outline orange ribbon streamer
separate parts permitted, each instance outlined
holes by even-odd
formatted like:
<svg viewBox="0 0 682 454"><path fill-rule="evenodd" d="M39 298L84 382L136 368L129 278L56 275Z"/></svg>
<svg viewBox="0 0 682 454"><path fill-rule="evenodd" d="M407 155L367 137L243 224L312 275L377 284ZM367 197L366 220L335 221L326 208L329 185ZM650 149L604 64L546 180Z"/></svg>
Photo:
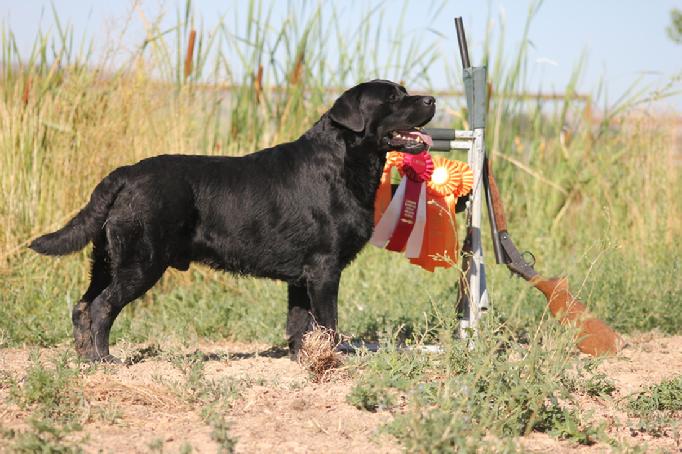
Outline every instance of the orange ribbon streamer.
<svg viewBox="0 0 682 454"><path fill-rule="evenodd" d="M438 156L433 157L434 169L431 179L427 184L427 191L429 198L427 205L427 216L424 240L419 258L409 259L412 263L432 272L438 267L448 268L457 262L458 251L457 229L455 215L455 209L458 197L468 194L473 186L473 174L470 168L466 163L458 161L451 161Z"/></svg>
<svg viewBox="0 0 682 454"><path fill-rule="evenodd" d="M394 167L398 169L402 167L403 155L399 152L389 152L387 155L387 159L385 164L380 182L380 184L375 197L374 224L376 226L389 205L392 198L391 177L391 171Z"/></svg>

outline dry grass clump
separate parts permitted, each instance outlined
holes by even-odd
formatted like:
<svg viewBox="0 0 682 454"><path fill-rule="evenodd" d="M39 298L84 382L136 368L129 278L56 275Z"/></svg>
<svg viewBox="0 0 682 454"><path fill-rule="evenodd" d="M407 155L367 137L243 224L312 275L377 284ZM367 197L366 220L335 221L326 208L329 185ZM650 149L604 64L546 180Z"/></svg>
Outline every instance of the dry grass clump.
<svg viewBox="0 0 682 454"><path fill-rule="evenodd" d="M324 382L329 380L333 371L341 366L343 362L340 353L335 349L338 345L335 332L318 325L311 331L304 335L302 346L299 351L298 360L299 364L311 372L313 381L316 382Z"/></svg>

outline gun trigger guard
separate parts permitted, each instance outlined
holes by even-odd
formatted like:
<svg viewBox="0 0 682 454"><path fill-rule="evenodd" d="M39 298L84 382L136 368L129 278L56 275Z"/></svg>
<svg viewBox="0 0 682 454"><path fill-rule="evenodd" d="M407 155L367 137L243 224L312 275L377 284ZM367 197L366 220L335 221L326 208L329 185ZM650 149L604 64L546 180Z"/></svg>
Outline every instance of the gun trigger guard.
<svg viewBox="0 0 682 454"><path fill-rule="evenodd" d="M524 251L522 254L522 258L526 264L527 264L531 267L534 267L536 263L536 259L533 253L529 251ZM526 260L526 256L530 256L530 260Z"/></svg>

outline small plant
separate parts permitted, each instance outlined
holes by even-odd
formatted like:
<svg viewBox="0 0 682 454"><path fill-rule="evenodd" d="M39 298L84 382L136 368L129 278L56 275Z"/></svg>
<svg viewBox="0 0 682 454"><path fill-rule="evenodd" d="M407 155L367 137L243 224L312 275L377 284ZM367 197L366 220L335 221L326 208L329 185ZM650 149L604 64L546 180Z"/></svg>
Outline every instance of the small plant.
<svg viewBox="0 0 682 454"><path fill-rule="evenodd" d="M656 411L673 413L672 412L682 411L682 375L658 383L650 387L644 391L630 395L627 400L627 408L632 415L640 416L646 414Z"/></svg>
<svg viewBox="0 0 682 454"><path fill-rule="evenodd" d="M374 411L387 409L394 405L394 398L397 393L407 391L418 385L421 379L437 355L425 355L420 351L400 350L387 346L368 358L359 367L364 369L357 384L352 389L346 400L357 408L369 411Z"/></svg>
<svg viewBox="0 0 682 454"><path fill-rule="evenodd" d="M236 440L229 435L229 425L224 416L217 412L212 412L208 418L205 418L208 424L212 427L211 438L219 444L218 453L223 454L231 454L234 452L236 444Z"/></svg>
<svg viewBox="0 0 682 454"><path fill-rule="evenodd" d="M191 444L187 442L186 442L182 444L179 449L179 454L190 454L193 452L193 448Z"/></svg>
<svg viewBox="0 0 682 454"><path fill-rule="evenodd" d="M645 432L655 437L665 436L672 425L676 425L679 420L679 415L682 410L682 376L677 376L652 386L641 392L632 394L626 398L625 406L629 415L639 418L636 427L632 429L633 433L640 432Z"/></svg>
<svg viewBox="0 0 682 454"><path fill-rule="evenodd" d="M163 453L164 442L163 439L159 438L157 438L153 440L148 444L149 451L152 453L161 454Z"/></svg>
<svg viewBox="0 0 682 454"><path fill-rule="evenodd" d="M201 409L200 413L202 420L212 428L211 438L219 444L218 452L226 454L234 452L236 440L229 435L229 425L222 413L230 408L232 403L239 395L240 386L245 384L241 382L237 382L227 379L217 380L211 380L205 377L205 366L206 356L199 351L189 355L177 355L169 357L172 364L181 371L185 379L184 383L165 383L179 398L192 405L199 405ZM164 383L163 378L158 378L159 382Z"/></svg>
<svg viewBox="0 0 682 454"><path fill-rule="evenodd" d="M0 431L0 436L10 441L11 452L25 454L41 453L60 454L80 454L84 450L77 445L84 440L71 441L67 441L66 437L70 432L46 419L29 418L29 429L24 431L11 430L4 430Z"/></svg>
<svg viewBox="0 0 682 454"><path fill-rule="evenodd" d="M243 383L227 379L213 380L205 377L205 366L206 356L200 352L195 352L189 355L176 355L170 356L171 363L183 373L184 382L170 382L161 377L155 377L158 382L169 387L178 398L189 404L219 405L225 408L229 407L230 402L239 396L239 390Z"/></svg>
<svg viewBox="0 0 682 454"><path fill-rule="evenodd" d="M95 407L93 410L93 416L98 420L110 425L115 424L124 416L119 406L112 402L110 402L103 405Z"/></svg>
<svg viewBox="0 0 682 454"><path fill-rule="evenodd" d="M37 351L32 351L29 357L30 364L22 382L10 377L10 397L19 407L31 411L32 415L29 419L29 431L10 431L4 436L13 440L12 450L16 452L78 453L83 451L78 446L78 442L66 441L66 436L72 432L80 430L84 411L84 397L82 392L79 367L70 367L71 354L66 352L54 359L52 368L45 367Z"/></svg>
<svg viewBox="0 0 682 454"><path fill-rule="evenodd" d="M355 385L347 397L347 402L356 407L356 408L372 412L389 408L393 405L393 399L387 388L376 383L361 383Z"/></svg>
<svg viewBox="0 0 682 454"><path fill-rule="evenodd" d="M388 429L405 447L407 451L432 452L513 452L518 450L515 440L534 431L545 432L559 439L569 440L579 444L589 445L605 437L603 428L590 425L576 409L568 386L576 380L569 380L568 373L572 359L567 354L565 344L555 339L554 350L533 340L526 344L520 344L510 330L501 329L495 324L484 324L472 350L464 343L448 345L444 354L428 356L428 364L421 365L405 353L397 364L402 366L388 369L405 371L402 386L408 397L408 410L394 419ZM378 390L366 385L367 377L363 388L359 384L351 395L357 405L371 405ZM372 358L365 367L369 371L381 370L396 360L389 355L383 358ZM383 380L392 375L384 370ZM548 329L559 329L554 325L548 325ZM597 388L606 390L602 382Z"/></svg>
<svg viewBox="0 0 682 454"><path fill-rule="evenodd" d="M35 417L48 419L58 423L71 425L73 429L78 429L80 419L83 412L84 397L80 385L80 372L78 368L73 368L68 365L72 355L67 352L59 356L54 362L54 368L47 368L43 365L38 352L32 352L29 357L30 365L21 384L15 381L11 385L10 398L22 408L33 410Z"/></svg>
<svg viewBox="0 0 682 454"><path fill-rule="evenodd" d="M561 407L556 399L550 399L550 403L543 406L539 414L539 420L532 426L535 431L546 432L562 440L570 440L582 445L591 445L595 443L597 439L604 431L582 423L574 410L571 410Z"/></svg>
<svg viewBox="0 0 682 454"><path fill-rule="evenodd" d="M581 392L593 397L600 396L611 396L616 389L615 383L604 373L597 370L604 358L587 358L579 360L576 364L576 374L566 374L562 379L563 384L570 392Z"/></svg>
<svg viewBox="0 0 682 454"><path fill-rule="evenodd" d="M612 380L608 378L608 376L603 373L596 373L589 377L584 386L585 388L585 392L590 396L597 396L604 395L611 396L616 389L615 385Z"/></svg>

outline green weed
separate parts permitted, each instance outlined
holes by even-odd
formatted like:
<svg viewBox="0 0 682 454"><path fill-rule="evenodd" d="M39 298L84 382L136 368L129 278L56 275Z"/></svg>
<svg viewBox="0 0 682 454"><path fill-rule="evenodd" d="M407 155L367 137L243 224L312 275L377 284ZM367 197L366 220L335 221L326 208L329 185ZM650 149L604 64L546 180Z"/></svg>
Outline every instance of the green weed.
<svg viewBox="0 0 682 454"><path fill-rule="evenodd" d="M595 443L597 439L601 437L603 433L603 428L593 426L583 423L575 411L562 407L555 398L551 398L549 404L545 403L539 415L539 420L533 425L533 430L541 432L546 432L562 440L570 440L582 445L591 445Z"/></svg>
<svg viewBox="0 0 682 454"><path fill-rule="evenodd" d="M359 409L373 412L379 410L384 410L389 408L394 404L394 399L389 390L382 384L373 383L363 379L362 381L356 382L347 397L347 402Z"/></svg>
<svg viewBox="0 0 682 454"><path fill-rule="evenodd" d="M163 452L164 443L163 439L159 438L157 438L153 440L148 444L148 447L151 453L162 454Z"/></svg>
<svg viewBox="0 0 682 454"><path fill-rule="evenodd" d="M236 440L229 434L229 425L224 416L217 412L212 412L205 417L206 421L212 427L211 438L219 444L218 451L221 454L230 454L234 452L236 444Z"/></svg>
<svg viewBox="0 0 682 454"><path fill-rule="evenodd" d="M37 351L32 351L29 357L30 364L22 380L18 380L14 377L9 377L10 389L10 399L20 407L30 411L32 415L28 418L29 430L12 430L4 432L3 437L9 440L12 451L19 452L82 453L79 445L83 440L66 439L68 435L80 430L86 411L78 364L72 365L74 359L71 353L65 352L54 359L50 368L44 365Z"/></svg>
<svg viewBox="0 0 682 454"><path fill-rule="evenodd" d="M55 422L61 423L76 430L80 428L80 422L83 415L84 405L84 397L82 391L79 368L70 366L73 356L70 352L66 352L57 357L53 362L53 368L46 368L42 362L38 352L32 351L29 358L30 364L25 376L21 383L15 381L10 390L10 398L22 408L31 410L35 417L48 419Z"/></svg>
<svg viewBox="0 0 682 454"><path fill-rule="evenodd" d="M123 413L121 409L117 404L113 403L106 403L95 408L94 407L93 414L94 418L105 423L109 425L113 425L119 422L123 418Z"/></svg>
<svg viewBox="0 0 682 454"><path fill-rule="evenodd" d="M389 351L371 356L361 366L363 371L347 399L353 404L371 411L391 405L389 398L399 392L407 399L407 411L399 414L387 428L405 447L408 452L471 452L493 450L513 451L517 449L514 440L533 431L546 432L558 438L589 445L605 438L603 427L594 425L578 411L571 394L576 378L567 374L576 360L566 354L565 346L571 342L570 333L557 331L557 327L551 324L542 325L539 336L526 344L518 344L513 333L492 322L496 317L489 313L490 319L485 323L473 349L458 341L446 343L443 353L426 355L416 352Z"/></svg>
<svg viewBox="0 0 682 454"><path fill-rule="evenodd" d="M349 403L360 409L371 411L383 410L388 409L394 405L397 393L407 390L420 380L432 363L434 358L417 351L405 351L398 349L394 346L387 346L376 353L356 359L354 366L359 376L347 399Z"/></svg>
<svg viewBox="0 0 682 454"><path fill-rule="evenodd" d="M182 372L184 382L169 382L159 377L156 379L166 385L182 400L195 407L199 407L202 420L212 428L211 437L218 445L218 453L233 453L237 441L229 435L229 425L224 415L231 407L232 402L239 396L244 384L226 378L217 380L208 379L205 375L205 366L206 356L199 352L188 355L171 355L170 359L174 366Z"/></svg>
<svg viewBox="0 0 682 454"><path fill-rule="evenodd" d="M611 396L616 389L615 385L612 380L610 380L606 374L602 373L596 373L590 377L584 385L586 393L590 396L597 396L604 395Z"/></svg>
<svg viewBox="0 0 682 454"><path fill-rule="evenodd" d="M4 438L10 442L9 446L14 453L30 454L37 453L64 454L79 454L85 451L78 446L86 440L67 440L66 438L71 432L47 419L43 419L29 418L29 430L2 430L0 427L0 437Z"/></svg>
<svg viewBox="0 0 682 454"><path fill-rule="evenodd" d="M634 431L646 432L657 437L666 435L670 429L679 430L679 418L682 413L682 376L677 376L652 386L643 391L627 396L625 406L629 415L639 419Z"/></svg>
<svg viewBox="0 0 682 454"><path fill-rule="evenodd" d="M677 376L650 387L644 391L629 396L627 400L627 407L630 412L635 415L640 415L655 411L673 412L682 411L682 376Z"/></svg>
<svg viewBox="0 0 682 454"><path fill-rule="evenodd" d="M181 445L179 450L179 454L191 454L193 451L194 450L190 443L186 442Z"/></svg>

